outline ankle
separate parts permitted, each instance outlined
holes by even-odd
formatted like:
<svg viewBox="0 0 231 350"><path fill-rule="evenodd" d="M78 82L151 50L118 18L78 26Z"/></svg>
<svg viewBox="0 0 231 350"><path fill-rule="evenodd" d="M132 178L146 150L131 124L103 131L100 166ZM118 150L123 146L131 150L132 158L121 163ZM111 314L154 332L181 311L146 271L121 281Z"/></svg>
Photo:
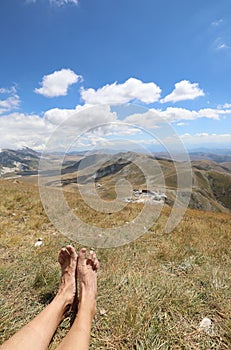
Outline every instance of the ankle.
<svg viewBox="0 0 231 350"><path fill-rule="evenodd" d="M79 312L81 310L85 313L89 313L93 319L96 313L96 299L94 298L89 297L89 299L86 295L86 297L82 297L80 301L79 302L78 308Z"/></svg>
<svg viewBox="0 0 231 350"><path fill-rule="evenodd" d="M63 308L67 308L68 306L72 305L73 301L73 296L68 293L67 293L63 290L59 290L57 294L54 299L56 302L63 305Z"/></svg>

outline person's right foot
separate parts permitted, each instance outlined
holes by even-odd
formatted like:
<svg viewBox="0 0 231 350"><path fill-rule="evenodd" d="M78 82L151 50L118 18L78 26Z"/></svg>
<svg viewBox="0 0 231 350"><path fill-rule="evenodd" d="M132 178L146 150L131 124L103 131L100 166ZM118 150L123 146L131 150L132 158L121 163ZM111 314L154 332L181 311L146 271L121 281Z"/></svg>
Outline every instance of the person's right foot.
<svg viewBox="0 0 231 350"><path fill-rule="evenodd" d="M64 248L62 248L59 254L58 259L59 262L61 267L61 279L58 293L57 296L61 295L67 306L71 306L75 298L76 292L76 271L77 259L77 255L74 248L70 245L68 245Z"/></svg>
<svg viewBox="0 0 231 350"><path fill-rule="evenodd" d="M99 268L99 262L95 253L91 251L86 259L86 248L82 248L78 253L77 268L77 275L79 286L79 301L80 305L85 305L91 308L94 315L96 309L96 304L97 282L97 271Z"/></svg>

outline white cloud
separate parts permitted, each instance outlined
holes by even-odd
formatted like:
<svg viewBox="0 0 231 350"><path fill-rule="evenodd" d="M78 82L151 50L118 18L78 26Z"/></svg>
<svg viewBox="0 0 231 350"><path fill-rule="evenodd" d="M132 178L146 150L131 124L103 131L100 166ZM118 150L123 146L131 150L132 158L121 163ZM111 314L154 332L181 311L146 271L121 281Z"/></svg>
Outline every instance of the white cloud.
<svg viewBox="0 0 231 350"><path fill-rule="evenodd" d="M136 114L133 114L125 118L125 122L130 124L134 124L146 129L153 129L159 127L157 126L161 119L161 111L153 109L151 109L146 112L141 114L140 113Z"/></svg>
<svg viewBox="0 0 231 350"><path fill-rule="evenodd" d="M185 126L189 124L184 122L180 122L176 124L178 125L176 126Z"/></svg>
<svg viewBox="0 0 231 350"><path fill-rule="evenodd" d="M219 44L216 46L217 51L218 50L228 49L230 47L225 43L224 42Z"/></svg>
<svg viewBox="0 0 231 350"><path fill-rule="evenodd" d="M108 84L97 90L90 88L85 90L83 87L81 90L81 97L85 102L93 105L98 104L111 104L109 105L126 103L136 99L148 104L158 101L160 97L161 90L156 84L152 82L148 83L144 83L136 78L131 78L121 84L119 84L116 82L112 84Z"/></svg>
<svg viewBox="0 0 231 350"><path fill-rule="evenodd" d="M13 113L6 116L0 117L0 132L1 148L20 148L26 146L36 149L40 149L41 143L45 143L49 134L51 130L50 126L46 124L45 120L36 115L28 115L21 113Z"/></svg>
<svg viewBox="0 0 231 350"><path fill-rule="evenodd" d="M198 117L203 117L211 119L219 120L220 119L220 115L225 114L226 114L226 112L221 110L208 108L205 108L198 111Z"/></svg>
<svg viewBox="0 0 231 350"><path fill-rule="evenodd" d="M0 93L2 94L6 94L15 93L16 91L15 87L11 87L13 88L8 89L10 88L0 88Z"/></svg>
<svg viewBox="0 0 231 350"><path fill-rule="evenodd" d="M66 121L65 127L69 129L75 128L76 135L77 137L78 133L91 128L95 125L99 125L107 123L117 121L116 112L111 112L110 107L108 105L89 107L85 105L83 106L77 106L76 109L59 109L57 108L46 111L44 115L44 119L49 123L53 125L57 126Z"/></svg>
<svg viewBox="0 0 231 350"><path fill-rule="evenodd" d="M36 3L37 0L25 0L25 4L31 4L32 2L32 4Z"/></svg>
<svg viewBox="0 0 231 350"><path fill-rule="evenodd" d="M198 111L193 111L177 108L168 108L164 111L152 109L142 114L136 114L129 116L124 119L124 123L130 123L130 127L120 125L116 113L111 111L109 106L104 105L88 108L84 105L71 110L57 108L46 111L43 117L36 115L28 115L21 113L13 113L0 117L0 132L1 148L19 148L25 146L33 148L37 150L42 150L46 142L60 124L65 122L60 129L57 140L59 142L63 140L63 146L65 150L65 142L71 143L85 140L83 147L90 147L103 142L107 137L109 141L111 137L120 135L126 139L138 134L140 129L135 128L134 124L148 130L155 129L158 135L158 129L162 121L167 123L178 122L182 124L182 120L192 120L203 117L217 119L222 115L227 114L231 114L231 110L222 110L202 109ZM231 139L230 134L216 135L210 135L207 132L193 135L187 134L182 135L182 140L189 144L216 142L220 144L230 144Z"/></svg>
<svg viewBox="0 0 231 350"><path fill-rule="evenodd" d="M230 47L226 42L226 40L222 37L217 37L213 42L212 46L213 50L219 51L224 50L230 49Z"/></svg>
<svg viewBox="0 0 231 350"><path fill-rule="evenodd" d="M195 120L201 118L206 118L210 119L219 120L221 116L231 114L231 110L227 109L226 110L220 109L201 109L198 111L181 108L168 107L166 110L150 109L145 113L141 114L134 114L125 118L125 122L130 123L134 123L132 124L138 125L144 128L151 129L157 128L159 123L162 121L170 123L179 123L176 125L185 125L184 121L188 121Z"/></svg>
<svg viewBox="0 0 231 350"><path fill-rule="evenodd" d="M194 120L198 118L198 112L193 110L188 110L183 108L179 108L169 107L165 110L160 112L162 118L169 122L176 122L182 120Z"/></svg>
<svg viewBox="0 0 231 350"><path fill-rule="evenodd" d="M219 19L214 21L210 24L214 27L218 27L219 26L224 22L223 19Z"/></svg>
<svg viewBox="0 0 231 350"><path fill-rule="evenodd" d="M197 147L202 145L210 147L210 146L217 147L230 147L231 145L231 134L214 134L216 133L210 134L206 132L202 132L202 133L191 134L187 133L183 135L180 136L181 139L187 147Z"/></svg>
<svg viewBox="0 0 231 350"><path fill-rule="evenodd" d="M59 6L59 7L62 6L70 4L77 5L78 5L79 0L46 0L48 1L50 5ZM28 4L34 4L39 1L37 0L25 0L25 3Z"/></svg>
<svg viewBox="0 0 231 350"><path fill-rule="evenodd" d="M75 112L75 110L71 109L63 109L56 108L48 110L44 114L44 120L47 122L51 123L51 124L56 126L59 125L66 120L72 116Z"/></svg>
<svg viewBox="0 0 231 350"><path fill-rule="evenodd" d="M86 108L86 106L77 106L75 110L59 109L52 109L45 112L43 117L36 115L27 115L23 113L13 113L0 117L0 138L1 148L19 148L25 146L31 147L36 150L42 150L50 136L57 130L57 126L61 125L58 132L59 140L57 140L58 144L62 141L62 135L68 144L67 146L73 142L75 142L82 133L90 129L95 125L95 128L88 133L92 134L107 134L107 124L104 128L103 124L117 122L117 118L115 113L110 111L110 106L96 106L93 108ZM109 133L110 129L110 124L109 125Z"/></svg>
<svg viewBox="0 0 231 350"><path fill-rule="evenodd" d="M78 0L49 0L49 2L51 5L62 6L70 4L78 5Z"/></svg>
<svg viewBox="0 0 231 350"><path fill-rule="evenodd" d="M231 103L226 103L223 105L218 105L218 109L220 109L225 108L223 109L231 108Z"/></svg>
<svg viewBox="0 0 231 350"><path fill-rule="evenodd" d="M73 72L72 70L68 69L61 69L60 71L56 71L51 74L47 75L44 76L41 83L39 83L43 86L40 88L36 88L34 91L37 93L47 97L52 97L63 96L67 95L67 91L69 87L70 86L75 83L82 80L82 77Z"/></svg>
<svg viewBox="0 0 231 350"><path fill-rule="evenodd" d="M199 88L198 83L191 83L191 82L187 80L183 80L175 84L175 89L168 95L165 98L161 99L161 103L172 102L174 102L186 100L192 100L198 97L203 96L204 96L204 94L203 90Z"/></svg>
<svg viewBox="0 0 231 350"><path fill-rule="evenodd" d="M199 118L206 118L210 119L219 120L222 115L231 114L231 110L227 109L226 110L220 109L205 108L198 111L192 110L193 111L182 108L179 108L169 107L164 111L160 112L163 117L164 118L168 121L171 122L175 122L183 120L195 120Z"/></svg>
<svg viewBox="0 0 231 350"><path fill-rule="evenodd" d="M110 104L125 103L137 99L146 103L150 103L159 100L161 90L155 83L146 83L134 78L130 78L122 84L115 83L110 85L106 85L97 90L91 89L81 90L81 96L86 103L83 105L78 105L73 109L62 109L56 108L45 111L43 117L36 115L28 115L21 113L11 113L19 107L20 100L15 87L9 89L2 87L0 89L1 96L6 95L6 99L0 100L0 114L5 114L0 117L0 147L6 148L27 146L39 150L43 149L46 142L60 124L64 122L60 130L57 140L60 140L59 144L65 146L65 142L75 142L82 133L87 136L82 136L83 146L90 146L100 142L103 144L116 135L120 135L126 140L133 137L135 138L139 132L139 127L150 130L156 129L157 134L161 123L164 124L178 123L178 125L185 125L185 122L202 118L207 118L218 120L223 116L227 115L231 115L231 104L227 104L216 109L208 108L204 108L197 111L183 108L179 108L169 107L164 110L158 109L150 109L143 113L139 113L127 116L123 121L132 125L128 128L119 125L115 106L111 111ZM82 78L67 68L49 75L43 77L43 86L37 90L42 90L43 94L47 96L56 96L60 94L60 91L67 92L68 86ZM196 140L214 137L205 133L194 135ZM195 89L200 90L197 84L193 84L187 82L183 86L195 85ZM188 141L193 142L193 138L188 134ZM227 141L227 137L224 136L221 140ZM179 90L176 83L176 90L179 94ZM120 108L118 108L118 113L120 116ZM63 140L59 135L64 136ZM186 139L185 135L181 136Z"/></svg>
<svg viewBox="0 0 231 350"><path fill-rule="evenodd" d="M16 89L14 86L9 89L7 88L0 88L0 92L1 94L10 95L10 96L0 100L0 114L6 113L10 112L19 108L20 103L20 99L16 91Z"/></svg>

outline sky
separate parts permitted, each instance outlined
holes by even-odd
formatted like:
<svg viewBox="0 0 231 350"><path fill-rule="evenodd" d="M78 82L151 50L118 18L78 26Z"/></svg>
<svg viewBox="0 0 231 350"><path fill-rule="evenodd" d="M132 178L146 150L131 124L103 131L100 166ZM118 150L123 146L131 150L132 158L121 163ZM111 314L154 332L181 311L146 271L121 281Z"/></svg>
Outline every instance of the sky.
<svg viewBox="0 0 231 350"><path fill-rule="evenodd" d="M68 0L1 0L0 5L0 34L1 38L0 71L0 148L21 148L25 146L42 151L50 138L64 121L78 135L93 127L95 132L89 132L83 143L83 148L97 145L97 140L105 141L115 135L140 141L141 133L136 131L136 125L148 130L157 128L156 120L162 121L172 128L172 137L177 136L189 150L205 147L210 149L219 148L231 149L231 4L230 0ZM132 123L129 131L115 125L123 113L117 113L120 105L131 103L145 109L141 113L136 111L135 115L123 117L125 122ZM103 131L95 128L97 124L104 123L108 124Z"/></svg>

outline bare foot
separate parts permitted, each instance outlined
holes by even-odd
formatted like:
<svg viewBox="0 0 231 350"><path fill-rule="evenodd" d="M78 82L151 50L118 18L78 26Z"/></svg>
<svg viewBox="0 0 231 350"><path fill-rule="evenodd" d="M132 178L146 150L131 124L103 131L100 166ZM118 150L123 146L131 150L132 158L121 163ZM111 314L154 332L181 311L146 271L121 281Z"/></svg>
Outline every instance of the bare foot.
<svg viewBox="0 0 231 350"><path fill-rule="evenodd" d="M58 259L59 262L61 267L61 279L58 293L57 295L62 297L65 302L65 306L70 309L74 301L76 294L76 273L77 259L77 255L75 249L70 245L68 245L64 248L62 248L59 254Z"/></svg>
<svg viewBox="0 0 231 350"><path fill-rule="evenodd" d="M99 262L96 255L94 251L90 251L88 258L86 258L86 248L82 248L79 252L78 256L77 269L77 275L79 283L79 304L85 306L90 307L93 315L95 314L96 310L96 304L97 282L97 271L99 268Z"/></svg>

